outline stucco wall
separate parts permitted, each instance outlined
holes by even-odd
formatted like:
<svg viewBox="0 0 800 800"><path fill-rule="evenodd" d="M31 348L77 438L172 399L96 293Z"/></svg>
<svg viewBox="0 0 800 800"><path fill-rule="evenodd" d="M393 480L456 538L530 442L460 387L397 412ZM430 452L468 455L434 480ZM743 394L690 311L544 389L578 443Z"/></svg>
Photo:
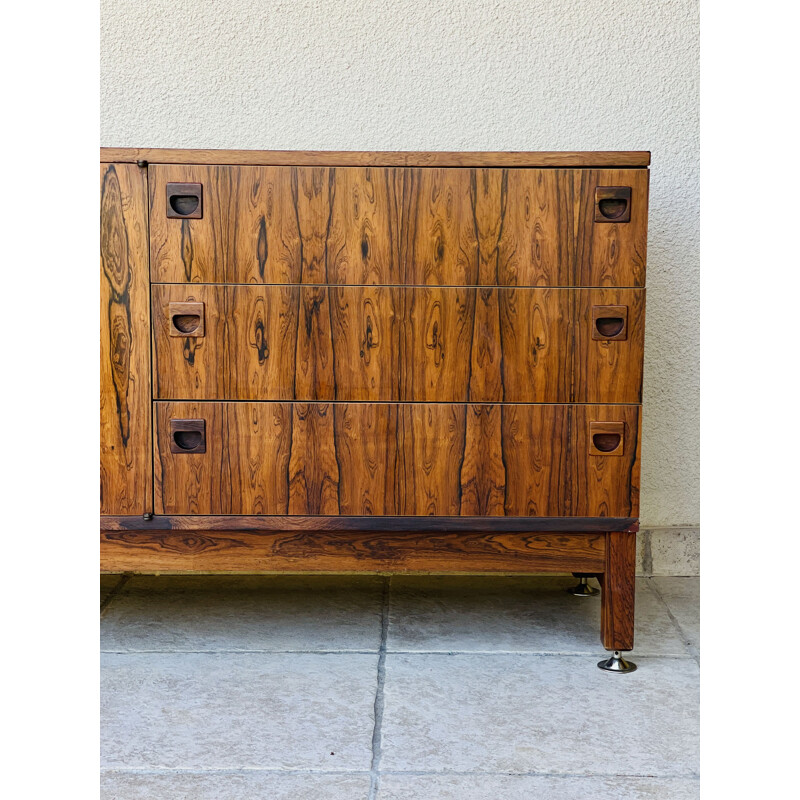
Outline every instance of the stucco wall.
<svg viewBox="0 0 800 800"><path fill-rule="evenodd" d="M652 156L645 375L642 504L642 526L691 526L698 523L699 243L698 9L695 0L458 1L454 0L290 0L272 3L261 0L102 0L101 145L114 146L310 149L432 149L465 150L650 149Z"/></svg>

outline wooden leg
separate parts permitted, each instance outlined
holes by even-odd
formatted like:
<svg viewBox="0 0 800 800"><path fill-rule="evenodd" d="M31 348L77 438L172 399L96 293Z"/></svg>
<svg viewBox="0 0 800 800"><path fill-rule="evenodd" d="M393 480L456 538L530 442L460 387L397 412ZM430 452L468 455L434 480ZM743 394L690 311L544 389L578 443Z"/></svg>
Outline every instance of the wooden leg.
<svg viewBox="0 0 800 800"><path fill-rule="evenodd" d="M602 594L601 625L601 635L603 646L609 650L627 651L633 649L634 637L635 560L636 556L636 534L628 532L606 533L606 569L601 578Z"/></svg>

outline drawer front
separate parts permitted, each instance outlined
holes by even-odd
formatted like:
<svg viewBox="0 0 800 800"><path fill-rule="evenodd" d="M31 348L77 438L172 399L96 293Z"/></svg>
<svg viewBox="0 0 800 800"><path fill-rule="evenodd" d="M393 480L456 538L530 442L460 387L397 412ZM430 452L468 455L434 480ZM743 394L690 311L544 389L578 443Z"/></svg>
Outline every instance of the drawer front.
<svg viewBox="0 0 800 800"><path fill-rule="evenodd" d="M648 187L647 169L578 169L344 168L154 165L149 168L152 281L161 282L292 284L379 284L643 287L645 275Z"/></svg>
<svg viewBox="0 0 800 800"><path fill-rule="evenodd" d="M335 286L188 286L153 285L155 396L162 399L235 400L307 400L435 402L640 402L644 324L644 289L575 289Z"/></svg>
<svg viewBox="0 0 800 800"><path fill-rule="evenodd" d="M640 406L329 403L231 403L155 402L155 505L157 514L497 516L635 516L638 512Z"/></svg>

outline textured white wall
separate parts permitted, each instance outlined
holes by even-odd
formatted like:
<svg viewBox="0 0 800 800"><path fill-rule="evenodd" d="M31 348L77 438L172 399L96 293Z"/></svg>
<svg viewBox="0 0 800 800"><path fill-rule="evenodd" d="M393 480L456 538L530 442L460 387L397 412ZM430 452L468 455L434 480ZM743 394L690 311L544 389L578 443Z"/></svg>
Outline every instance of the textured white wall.
<svg viewBox="0 0 800 800"><path fill-rule="evenodd" d="M513 150L650 149L652 156L645 375L642 507L643 526L695 525L699 520L699 339L698 12L696 0L493 0L350 0L265 2L261 0L102 0L101 143L106 146L136 146L283 149Z"/></svg>

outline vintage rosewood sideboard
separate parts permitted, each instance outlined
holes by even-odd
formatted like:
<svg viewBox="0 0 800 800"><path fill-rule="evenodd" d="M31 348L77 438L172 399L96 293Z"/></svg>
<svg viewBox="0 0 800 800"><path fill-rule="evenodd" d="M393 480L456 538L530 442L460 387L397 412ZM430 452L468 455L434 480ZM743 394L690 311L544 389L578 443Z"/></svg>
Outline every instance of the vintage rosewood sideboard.
<svg viewBox="0 0 800 800"><path fill-rule="evenodd" d="M601 635L604 648L619 652L600 665L618 672L632 668L620 653L633 648L635 543L638 526L649 152L322 152L105 149L101 149L101 570L115 572L191 572L572 573L599 578L602 589Z"/></svg>

